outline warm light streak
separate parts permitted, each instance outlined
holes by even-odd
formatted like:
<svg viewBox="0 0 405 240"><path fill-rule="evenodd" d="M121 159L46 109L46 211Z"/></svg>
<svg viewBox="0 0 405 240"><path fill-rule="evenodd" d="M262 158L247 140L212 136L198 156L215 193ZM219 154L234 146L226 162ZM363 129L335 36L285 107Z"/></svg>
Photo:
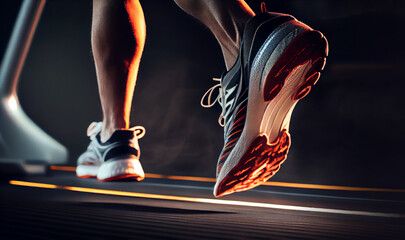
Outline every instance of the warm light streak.
<svg viewBox="0 0 405 240"><path fill-rule="evenodd" d="M353 191L363 191L386 192L393 192L404 193L405 189L395 189L373 188L352 187L344 186L332 186L328 185L308 184L297 183L275 182L267 182L261 185L281 187L301 188L312 189L332 190ZM194 181L207 182L216 182L215 178L198 177L184 176L179 176L158 174L146 173L145 176L147 178L155 178L162 179L181 180ZM68 171L76 171L76 167L64 166L58 166L52 165L49 167L53 170Z"/></svg>
<svg viewBox="0 0 405 240"><path fill-rule="evenodd" d="M275 182L267 182L261 185L280 187L302 188L315 189L331 190L352 191L357 191L380 192L399 192L397 193L405 192L405 189L399 189L377 188L366 188L356 187L334 186L314 184L297 183ZM145 178L155 178L177 180L181 180L203 182L216 182L215 178L198 177L178 176L159 174L149 173L145 173ZM69 171L76 172L76 167L63 166L59 166L51 165L51 169L54 170L65 171Z"/></svg>
<svg viewBox="0 0 405 240"><path fill-rule="evenodd" d="M334 190L355 191L365 191L386 192L405 192L405 189L393 189L373 188L352 187L344 186L335 186L325 185L309 184L295 183L275 182L266 182L266 183L262 185L276 186L283 187L304 188L313 189Z"/></svg>
<svg viewBox="0 0 405 240"><path fill-rule="evenodd" d="M216 179L214 178L199 177L183 176L164 175L160 174L155 174L147 173L144 175L148 178L158 178L163 179L180 180L194 181L207 182L216 182Z"/></svg>
<svg viewBox="0 0 405 240"><path fill-rule="evenodd" d="M22 181L10 180L9 183L13 185L18 185L31 187L46 188L52 189L61 188L61 187L56 185L50 184L40 183L28 182Z"/></svg>
<svg viewBox="0 0 405 240"><path fill-rule="evenodd" d="M9 183L13 185L32 187L69 190L79 192L101 194L108 195L132 197L153 199L168 200L191 202L214 204L249 207L255 207L273 209L316 212L340 214L385 217L405 217L404 215L392 213L369 212L365 211L344 210L323 208L309 207L286 205L263 203L241 201L200 198L178 196L141 193L121 191L100 189L89 188L69 186L63 186L48 184L31 182L11 180Z"/></svg>
<svg viewBox="0 0 405 240"><path fill-rule="evenodd" d="M66 166L61 166L51 165L50 168L52 170L68 171L72 171L74 172L76 171L76 167Z"/></svg>

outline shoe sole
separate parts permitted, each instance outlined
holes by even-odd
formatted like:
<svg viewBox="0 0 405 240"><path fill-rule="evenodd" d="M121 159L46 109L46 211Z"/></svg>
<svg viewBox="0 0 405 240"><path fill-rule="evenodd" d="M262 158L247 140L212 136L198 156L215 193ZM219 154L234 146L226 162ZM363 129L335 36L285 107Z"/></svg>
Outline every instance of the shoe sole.
<svg viewBox="0 0 405 240"><path fill-rule="evenodd" d="M100 166L88 165L78 165L76 169L76 173L77 177L84 178L89 178L96 177Z"/></svg>
<svg viewBox="0 0 405 240"><path fill-rule="evenodd" d="M112 160L105 162L100 166L83 165L79 165L76 170L76 175L81 178L85 178L96 177L100 181L113 181L127 179L132 179L138 181L142 181L145 176L144 172L139 160L135 159L123 159L121 160Z"/></svg>
<svg viewBox="0 0 405 240"><path fill-rule="evenodd" d="M314 30L298 21L294 20L283 24L271 33L261 48L253 61L249 87L249 96L245 126L240 138L221 169L214 190L214 195L217 197L253 188L265 182L275 174L285 160L290 146L290 136L288 132L292 111L298 101L307 95L312 87L316 83L325 64L326 57L328 53L328 44L326 38L319 32Z"/></svg>

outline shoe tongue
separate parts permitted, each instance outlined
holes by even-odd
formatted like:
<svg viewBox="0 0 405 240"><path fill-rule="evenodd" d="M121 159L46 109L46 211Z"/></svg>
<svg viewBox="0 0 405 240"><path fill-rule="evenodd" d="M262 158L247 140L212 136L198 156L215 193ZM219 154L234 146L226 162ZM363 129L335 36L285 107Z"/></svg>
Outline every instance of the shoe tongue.
<svg viewBox="0 0 405 240"><path fill-rule="evenodd" d="M225 94L227 100L235 97L237 92L237 85L239 85L241 77L240 67L233 67L233 68L229 70L226 74L224 74L222 78L221 87L223 91L223 94Z"/></svg>
<svg viewBox="0 0 405 240"><path fill-rule="evenodd" d="M94 122L90 124L87 130L87 136L90 137L94 137L100 132L102 127L102 123L100 122Z"/></svg>

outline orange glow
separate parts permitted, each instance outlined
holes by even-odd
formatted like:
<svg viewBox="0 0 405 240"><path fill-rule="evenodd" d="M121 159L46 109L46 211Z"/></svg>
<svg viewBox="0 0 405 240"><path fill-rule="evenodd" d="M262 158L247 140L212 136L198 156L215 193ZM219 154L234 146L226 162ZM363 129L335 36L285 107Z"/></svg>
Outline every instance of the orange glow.
<svg viewBox="0 0 405 240"><path fill-rule="evenodd" d="M105 182L109 181L113 181L125 179L133 179L137 181L142 181L144 179L144 175L134 174L126 174L124 175L103 179L96 178L100 181L105 181Z"/></svg>
<svg viewBox="0 0 405 240"><path fill-rule="evenodd" d="M314 189L334 190L355 191L366 191L387 192L405 192L405 189L393 189L373 188L352 187L344 186L335 186L325 185L309 184L295 183L275 182L268 182L263 184L264 185L274 186L285 187L301 188Z"/></svg>
<svg viewBox="0 0 405 240"><path fill-rule="evenodd" d="M71 171L75 172L76 171L76 167L66 166L61 166L51 165L50 168L52 170L67 171Z"/></svg>
<svg viewBox="0 0 405 240"><path fill-rule="evenodd" d="M137 77L141 58L145 43L146 33L146 28L144 16L142 8L139 1L129 0L125 2L125 7L129 16L130 23L132 27L134 37L135 45L135 50L133 58L129 66L127 80L127 84L126 88L125 97L124 116L128 125L131 108L133 96L133 91L135 87Z"/></svg>
<svg viewBox="0 0 405 240"><path fill-rule="evenodd" d="M61 187L56 185L50 184L40 183L28 182L22 181L10 180L9 183L13 185L18 185L32 187L45 188L54 189L59 188Z"/></svg>
<svg viewBox="0 0 405 240"><path fill-rule="evenodd" d="M276 173L285 159L290 145L290 134L284 129L275 141L269 144L269 140L266 134L260 134L255 138L245 152L238 163L229 172L215 187L214 191L214 195L218 197L236 192L244 191L260 185L264 183Z"/></svg>
<svg viewBox="0 0 405 240"><path fill-rule="evenodd" d="M157 178L164 179L181 180L195 181L208 182L216 182L216 179L214 178L199 177L181 176L166 175L158 174L151 174L146 173L145 176L148 178Z"/></svg>
<svg viewBox="0 0 405 240"><path fill-rule="evenodd" d="M395 189L373 188L352 187L346 186L341 186L310 184L297 183L277 182L267 182L262 184L267 186L286 187L296 188L315 189L332 190L355 191L363 191L386 192L405 192L405 189ZM199 182L216 182L216 178L199 177L183 176L165 175L161 174L145 173L145 177L148 178L169 179L174 180L201 181ZM64 166L60 166L50 165L50 169L54 170L65 171L76 171L76 167Z"/></svg>
<svg viewBox="0 0 405 240"><path fill-rule="evenodd" d="M232 200L224 200L203 198L199 198L178 196L131 192L111 190L89 188L69 186L63 186L47 184L12 180L8 183L12 185L43 188L52 189L60 189L79 192L100 194L109 195L131 197L155 199L179 201L203 203L214 204L238 206L249 207L255 207L273 209L317 212L341 214L386 217L405 217L404 215L391 213L368 212L364 211L345 210L321 208L286 205L240 201Z"/></svg>

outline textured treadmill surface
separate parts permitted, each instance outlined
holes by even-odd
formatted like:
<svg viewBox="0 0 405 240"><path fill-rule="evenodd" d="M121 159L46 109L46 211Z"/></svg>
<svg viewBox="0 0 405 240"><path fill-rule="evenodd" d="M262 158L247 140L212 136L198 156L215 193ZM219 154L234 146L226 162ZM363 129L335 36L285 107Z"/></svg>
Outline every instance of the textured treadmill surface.
<svg viewBox="0 0 405 240"><path fill-rule="evenodd" d="M48 189L10 185L7 180L0 185L0 233L1 239L281 239L301 238L312 239L327 239L331 238L346 239L397 239L405 237L404 220L405 204L398 195L395 200L393 195L379 196L380 199L372 199L368 196L337 196L338 192L315 192L283 188L260 187L256 190L232 195L220 199L323 208L339 209L403 214L399 218L352 215L276 209L255 207L201 203L140 197L130 197L70 191L63 189ZM154 179L147 179L143 182L127 182L101 183L94 179L78 179L71 173L55 173L51 176L27 177L19 180L30 182L53 184L60 186L72 186L95 189L106 189L119 191L212 199L212 183L207 183Z"/></svg>

